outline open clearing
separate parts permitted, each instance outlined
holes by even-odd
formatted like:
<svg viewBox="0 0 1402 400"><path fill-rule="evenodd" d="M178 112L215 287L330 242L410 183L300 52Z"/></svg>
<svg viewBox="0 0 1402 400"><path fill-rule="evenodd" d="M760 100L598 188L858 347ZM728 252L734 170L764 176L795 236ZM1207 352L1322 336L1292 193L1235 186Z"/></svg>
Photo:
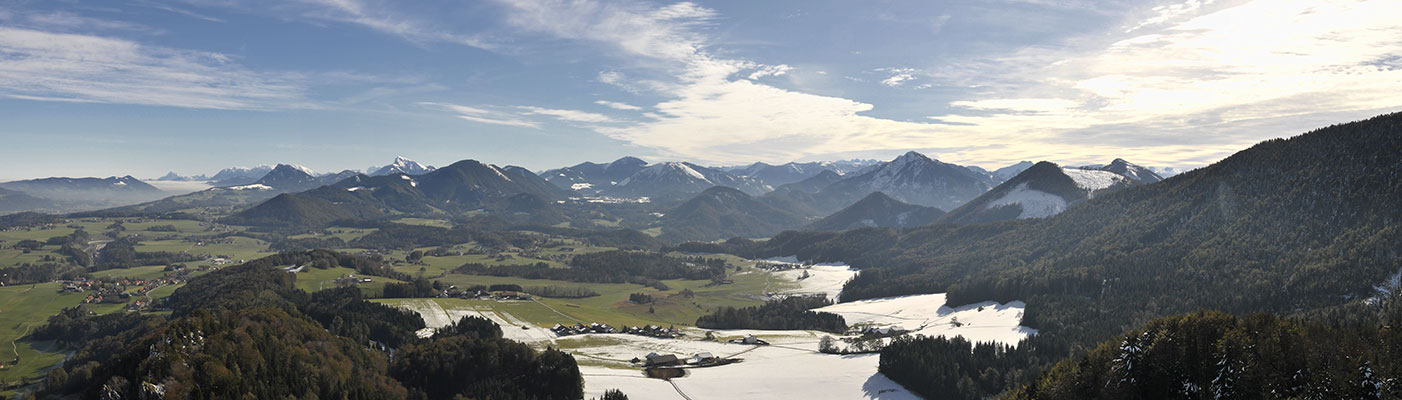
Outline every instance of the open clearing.
<svg viewBox="0 0 1402 400"><path fill-rule="evenodd" d="M889 326L899 326L916 334L928 336L962 336L976 342L991 341L1015 345L1024 338L1036 334L1037 330L1019 325L1026 304L1018 300L1005 304L989 301L951 308L945 305L945 293L874 299L838 304L814 310L842 315L849 325L868 324L880 327Z"/></svg>

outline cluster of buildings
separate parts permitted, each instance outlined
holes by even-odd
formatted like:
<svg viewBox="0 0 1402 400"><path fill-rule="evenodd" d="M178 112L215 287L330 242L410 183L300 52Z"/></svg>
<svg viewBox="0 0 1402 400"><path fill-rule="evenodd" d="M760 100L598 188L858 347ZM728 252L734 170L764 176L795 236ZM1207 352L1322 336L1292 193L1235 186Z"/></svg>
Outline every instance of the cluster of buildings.
<svg viewBox="0 0 1402 400"><path fill-rule="evenodd" d="M729 340L728 343L736 344L753 345L769 345L769 343L759 338L752 334L747 334L741 338L733 339Z"/></svg>
<svg viewBox="0 0 1402 400"><path fill-rule="evenodd" d="M642 358L635 358L630 362L649 368L692 366L703 367L723 364L726 360L715 356L711 353L707 352L698 353L688 358L681 358L674 354L661 354L653 352Z"/></svg>
<svg viewBox="0 0 1402 400"><path fill-rule="evenodd" d="M592 323L586 326L578 323L571 326L557 324L549 330L553 332L559 337L589 333L608 334L618 333L669 339L674 339L685 335L680 330L673 327L664 328L657 325L650 325L645 327L635 326L630 327L624 326L622 330L606 324Z"/></svg>
<svg viewBox="0 0 1402 400"><path fill-rule="evenodd" d="M909 331L900 326L891 326L887 327L867 327L860 330L861 335L866 338L883 338L897 336L907 333Z"/></svg>

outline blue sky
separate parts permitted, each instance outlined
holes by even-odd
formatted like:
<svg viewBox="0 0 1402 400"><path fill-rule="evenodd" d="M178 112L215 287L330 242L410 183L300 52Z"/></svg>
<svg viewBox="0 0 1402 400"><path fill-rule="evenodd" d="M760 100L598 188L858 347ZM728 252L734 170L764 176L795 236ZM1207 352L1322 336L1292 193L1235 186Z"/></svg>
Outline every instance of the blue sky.
<svg viewBox="0 0 1402 400"><path fill-rule="evenodd" d="M1391 1L1200 0L1142 1L1008 0L954 1L741 1L707 2L481 0L477 1L338 0L0 1L0 157L7 161L0 180L53 176L199 174L234 165L297 163L322 171L367 168L403 156L439 166L467 158L539 169L634 155L653 161L686 160L709 164L890 157L914 149L949 162L995 167L1021 160L1091 163L1122 157L1147 165L1195 168L1260 141L1402 108L1402 3Z"/></svg>

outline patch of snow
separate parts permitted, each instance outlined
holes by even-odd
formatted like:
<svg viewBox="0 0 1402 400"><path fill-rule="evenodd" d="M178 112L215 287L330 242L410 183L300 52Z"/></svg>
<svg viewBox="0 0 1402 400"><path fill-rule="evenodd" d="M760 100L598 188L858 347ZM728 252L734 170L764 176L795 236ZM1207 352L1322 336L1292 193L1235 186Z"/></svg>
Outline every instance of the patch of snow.
<svg viewBox="0 0 1402 400"><path fill-rule="evenodd" d="M671 379L676 388L662 380L643 378L637 369L614 369L598 366L581 366L580 370L585 378L585 398L600 396L605 390L617 388L633 399L820 399L824 398L905 400L919 398L877 371L879 354L849 355L832 355L815 352L822 334L803 331L756 331L775 346L750 346L720 342L658 339L631 335L607 335L622 342L615 345L577 349L575 358L607 361L626 360L653 352L683 356L707 352L723 357L734 356L745 361L725 366L687 369L687 376ZM717 331L726 337L743 334L747 331ZM574 336L559 341L577 340ZM776 338L768 334L783 335Z"/></svg>
<svg viewBox="0 0 1402 400"><path fill-rule="evenodd" d="M791 295L815 295L820 294L834 300L839 299L843 286L857 274L857 270L852 268L848 265L839 263L827 263L825 264L818 264L806 269L793 269L774 273L774 277L790 280L798 283L800 288L780 292L780 294ZM804 272L809 273L808 278L800 279Z"/></svg>
<svg viewBox="0 0 1402 400"><path fill-rule="evenodd" d="M627 198L603 196L592 196L590 197L573 197L569 200L576 201L581 201L586 203L607 204L635 204L650 203L651 201L650 197Z"/></svg>
<svg viewBox="0 0 1402 400"><path fill-rule="evenodd" d="M1067 209L1067 203L1064 198L1053 194L1028 188L1026 182L1019 184L1002 197L987 204L986 209L990 209L1015 204L1020 205L1022 210L1018 217L1019 219L1034 218L1042 218L1057 214Z"/></svg>
<svg viewBox="0 0 1402 400"><path fill-rule="evenodd" d="M118 181L113 183L114 186L125 186L128 184L124 181Z"/></svg>
<svg viewBox="0 0 1402 400"><path fill-rule="evenodd" d="M593 188L592 187L593 185L589 183L576 183L571 185L571 189L576 191Z"/></svg>
<svg viewBox="0 0 1402 400"><path fill-rule="evenodd" d="M445 308L438 302L432 299L410 299L393 302L386 302L387 305L397 306L418 313L425 322L426 327L416 333L421 337L430 337L436 329L444 327L454 323L466 316L481 316L501 326L505 338L525 343L554 342L554 334L545 328L530 324L508 313L493 310L488 306L465 306ZM521 329L522 325L529 329Z"/></svg>
<svg viewBox="0 0 1402 400"><path fill-rule="evenodd" d="M858 271L845 263L822 263L812 265L807 268L786 270L773 273L773 277L795 282L799 285L798 289L781 291L776 294L784 295L823 295L833 300L837 300L845 283L854 277ZM756 261L770 263L793 264L801 264L796 256L770 258ZM799 279L806 271L809 278Z"/></svg>
<svg viewBox="0 0 1402 400"><path fill-rule="evenodd" d="M488 164L491 170L492 170L500 177L508 181L513 181L508 177L507 177L501 169L494 165L490 164Z"/></svg>
<svg viewBox="0 0 1402 400"><path fill-rule="evenodd" d="M352 192L369 189L365 187L352 187L345 190Z"/></svg>
<svg viewBox="0 0 1402 400"><path fill-rule="evenodd" d="M1402 268L1398 272L1387 279L1379 285L1374 286L1375 295L1365 300L1365 303L1369 305L1377 305L1387 300L1397 291L1402 287Z"/></svg>
<svg viewBox="0 0 1402 400"><path fill-rule="evenodd" d="M273 190L273 188L267 185L259 184L249 184L251 185L246 185L229 187L228 189L233 190Z"/></svg>
<svg viewBox="0 0 1402 400"><path fill-rule="evenodd" d="M1073 180L1078 187L1088 191L1092 191L1104 189L1127 179L1125 176L1111 172L1095 170L1087 170L1071 168L1063 168L1064 173Z"/></svg>
<svg viewBox="0 0 1402 400"><path fill-rule="evenodd" d="M1037 334L1037 330L1020 325L1026 304L1018 300L1003 304L992 301L959 306L954 308L946 306L945 293L882 298L837 304L813 310L842 315L849 325L867 323L879 326L899 326L915 334L934 337L941 336L961 336L973 342L996 342L1015 345L1026 337Z"/></svg>
<svg viewBox="0 0 1402 400"><path fill-rule="evenodd" d="M312 176L318 175L314 171L304 166L296 164L288 164L288 166L292 168L300 171L309 175L314 175Z"/></svg>
<svg viewBox="0 0 1402 400"><path fill-rule="evenodd" d="M409 176L401 174L399 177L404 180L413 180Z"/></svg>

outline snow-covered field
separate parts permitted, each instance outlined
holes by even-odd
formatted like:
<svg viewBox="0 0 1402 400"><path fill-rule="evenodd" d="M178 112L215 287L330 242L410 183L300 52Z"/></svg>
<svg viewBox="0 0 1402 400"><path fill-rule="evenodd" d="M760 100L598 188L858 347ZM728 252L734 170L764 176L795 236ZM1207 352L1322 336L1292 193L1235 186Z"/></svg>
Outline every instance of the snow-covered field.
<svg viewBox="0 0 1402 400"><path fill-rule="evenodd" d="M685 399L678 391L693 399L919 399L898 385L876 372L879 355L831 355L816 352L818 334L800 331L760 331L773 344L769 346L753 346L692 340L667 340L625 335L607 335L619 343L605 346L575 350L577 359L586 360L625 360L651 352L671 353L686 357L704 351L718 356L742 358L743 362L717 367L688 369L686 376L671 380L675 387L662 380L645 378L637 369L618 369L596 366L580 367L585 379L586 398L598 396L608 389L620 389L634 399ZM743 333L739 331L718 331L727 336ZM573 338L560 340L566 347Z"/></svg>
<svg viewBox="0 0 1402 400"><path fill-rule="evenodd" d="M430 299L401 300L395 305L416 312L424 319L426 328L417 332L420 337L430 337L436 329L452 324L466 316L472 315L484 317L501 326L505 338L525 343L554 342L555 335L546 329L523 321L508 313L493 310L489 307L484 306L480 307L468 306L444 308L438 301ZM520 329L523 325L528 329Z"/></svg>
<svg viewBox="0 0 1402 400"><path fill-rule="evenodd" d="M915 334L930 336L962 336L974 342L997 342L1014 345L1038 331L1019 324L1026 304L1018 300L1004 304L991 301L960 306L953 308L946 306L945 294L916 295L866 300L834 305L814 310L842 315L849 325L867 323L882 327L889 326L899 326Z"/></svg>
<svg viewBox="0 0 1402 400"><path fill-rule="evenodd" d="M582 364L586 398L596 397L611 389L620 389L632 399L694 399L919 399L878 372L878 354L836 355L817 353L819 340L828 333L808 331L714 330L717 337L726 338L755 334L772 344L765 347L699 340L706 331L692 328L685 339L664 339L622 334L588 334L558 338L543 328L526 323L511 315L490 309L491 304L444 307L439 301L424 299L391 303L420 313L430 328L445 326L466 315L481 315L501 325L507 338L543 347L547 345L567 350ZM819 310L843 315L849 324L865 323L880 326L901 326L921 335L959 335L978 342L993 341L1014 344L1037 331L1018 325L1025 304L1018 302L1003 304L987 302L956 307L945 307L945 294L929 294L876 299L837 304ZM687 369L687 375L669 381L648 378L638 369L629 365L629 360L656 352L685 358L704 352L721 357L740 358L742 362L716 367ZM797 282L800 287L787 293L838 295L842 284L856 273L844 264L827 264L806 269L811 277ZM775 280L795 280L805 269L774 273ZM763 261L796 263L791 257Z"/></svg>
<svg viewBox="0 0 1402 400"><path fill-rule="evenodd" d="M846 282L856 275L857 271L845 263L824 263L814 265L810 268L782 271L773 273L773 278L796 282L800 288L780 291L779 294L792 295L812 295L821 294L835 300L839 297L843 286ZM770 263L799 264L798 260L792 256L759 260ZM809 274L809 278L799 279L805 271Z"/></svg>
<svg viewBox="0 0 1402 400"><path fill-rule="evenodd" d="M581 362L594 364L580 368L585 377L586 397L597 396L609 389L620 389L635 399L684 399L678 389L692 399L913 399L919 398L877 372L879 355L834 355L817 353L817 343L827 333L804 331L716 330L719 337L732 337L753 334L770 342L771 346L754 346L695 340L669 340L626 335L587 335L558 339L560 345L571 350ZM997 342L1014 344L1037 331L1018 325L1024 304L1018 301L1005 304L989 302L953 307L944 306L945 294L930 294L877 299L834 305L819 310L843 315L850 323L869 323L881 326L902 326L919 334L935 336L958 335L976 342ZM744 359L740 363L717 367L689 369L686 376L671 380L675 387L661 380L645 378L637 369L622 369L627 360L653 352L687 357L701 352ZM575 347L570 344L589 339L592 347ZM599 367L596 363L607 363L620 368ZM952 325L957 320L962 326Z"/></svg>

